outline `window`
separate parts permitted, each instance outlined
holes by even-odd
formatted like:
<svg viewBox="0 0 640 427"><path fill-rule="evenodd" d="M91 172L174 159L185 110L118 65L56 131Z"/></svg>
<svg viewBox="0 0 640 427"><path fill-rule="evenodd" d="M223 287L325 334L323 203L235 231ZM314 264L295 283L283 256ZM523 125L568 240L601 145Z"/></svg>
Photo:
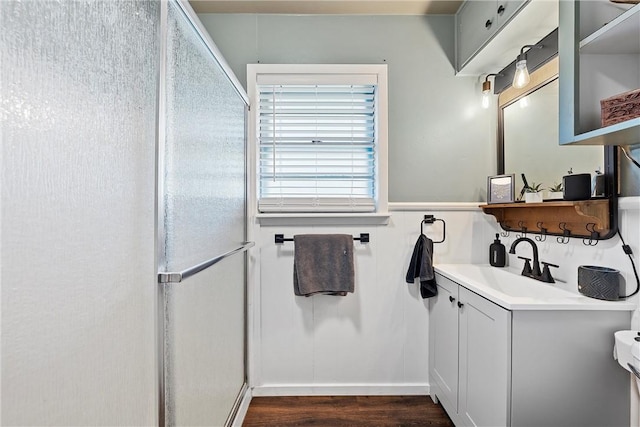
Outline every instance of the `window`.
<svg viewBox="0 0 640 427"><path fill-rule="evenodd" d="M249 65L249 90L252 101L252 127L256 140L256 181L259 212L370 212L386 210L386 65L333 66L329 65Z"/></svg>

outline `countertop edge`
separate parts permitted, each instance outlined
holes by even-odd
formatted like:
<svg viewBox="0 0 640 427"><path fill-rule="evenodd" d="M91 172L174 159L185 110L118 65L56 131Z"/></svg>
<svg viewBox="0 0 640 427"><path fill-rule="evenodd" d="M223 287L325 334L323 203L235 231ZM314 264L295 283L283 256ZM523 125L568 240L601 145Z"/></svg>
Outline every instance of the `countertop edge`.
<svg viewBox="0 0 640 427"><path fill-rule="evenodd" d="M471 264L445 264L434 266L435 272L455 282L473 292L506 309L513 311L525 310L530 311L560 311L564 310L569 311L632 311L638 308L633 302L625 301L607 301L590 298L577 293L570 296L571 301L567 301L561 298L556 301L532 302L530 298L519 298L504 294L483 284L481 279L475 280L459 272L467 266L484 267L493 268L487 265L485 266L479 266ZM527 302L518 301L522 299L526 299Z"/></svg>

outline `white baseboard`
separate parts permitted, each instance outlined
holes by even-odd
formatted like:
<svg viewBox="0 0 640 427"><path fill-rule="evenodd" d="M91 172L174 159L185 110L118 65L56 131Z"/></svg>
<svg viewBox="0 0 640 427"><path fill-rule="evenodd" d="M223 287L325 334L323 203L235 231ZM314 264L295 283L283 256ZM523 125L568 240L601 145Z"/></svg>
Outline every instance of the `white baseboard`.
<svg viewBox="0 0 640 427"><path fill-rule="evenodd" d="M252 397L252 390L249 388L247 388L239 406L235 417L231 425L233 427L241 427L248 410Z"/></svg>
<svg viewBox="0 0 640 427"><path fill-rule="evenodd" d="M298 384L292 385L283 384L279 385L255 386L252 391L253 396L328 396L351 395L428 395L430 391L429 384L374 384L370 385L356 384L350 384L304 385Z"/></svg>

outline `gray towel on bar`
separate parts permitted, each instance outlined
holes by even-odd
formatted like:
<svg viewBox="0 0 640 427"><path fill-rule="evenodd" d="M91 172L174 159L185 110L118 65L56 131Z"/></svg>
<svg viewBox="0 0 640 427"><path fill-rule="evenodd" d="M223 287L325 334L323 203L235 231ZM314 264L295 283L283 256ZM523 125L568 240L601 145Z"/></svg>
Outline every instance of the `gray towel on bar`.
<svg viewBox="0 0 640 427"><path fill-rule="evenodd" d="M324 294L345 296L349 292L354 292L354 280L353 239L352 235L336 234L305 234L301 235L294 235L294 294L301 296L309 296L315 294Z"/></svg>
<svg viewBox="0 0 640 427"><path fill-rule="evenodd" d="M406 276L406 283L414 283L416 277L420 279L420 290L422 298L429 298L437 295L437 286L432 262L433 252L433 241L423 234L421 234L416 242L408 270Z"/></svg>

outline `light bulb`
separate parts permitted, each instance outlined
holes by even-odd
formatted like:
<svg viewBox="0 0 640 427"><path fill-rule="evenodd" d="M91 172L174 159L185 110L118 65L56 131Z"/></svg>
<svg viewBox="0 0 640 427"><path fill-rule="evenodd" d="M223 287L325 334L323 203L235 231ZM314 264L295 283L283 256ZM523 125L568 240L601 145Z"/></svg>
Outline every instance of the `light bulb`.
<svg viewBox="0 0 640 427"><path fill-rule="evenodd" d="M484 90L482 93L482 108L487 109L489 108L490 104L490 90Z"/></svg>
<svg viewBox="0 0 640 427"><path fill-rule="evenodd" d="M513 83L513 87L519 89L524 87L530 82L530 78L529 73L527 67L527 63L526 59L521 59L516 62L514 78Z"/></svg>
<svg viewBox="0 0 640 427"><path fill-rule="evenodd" d="M482 85L482 100L481 102L482 108L487 109L489 108L491 99L491 84L489 80L488 80L490 75L487 75Z"/></svg>

